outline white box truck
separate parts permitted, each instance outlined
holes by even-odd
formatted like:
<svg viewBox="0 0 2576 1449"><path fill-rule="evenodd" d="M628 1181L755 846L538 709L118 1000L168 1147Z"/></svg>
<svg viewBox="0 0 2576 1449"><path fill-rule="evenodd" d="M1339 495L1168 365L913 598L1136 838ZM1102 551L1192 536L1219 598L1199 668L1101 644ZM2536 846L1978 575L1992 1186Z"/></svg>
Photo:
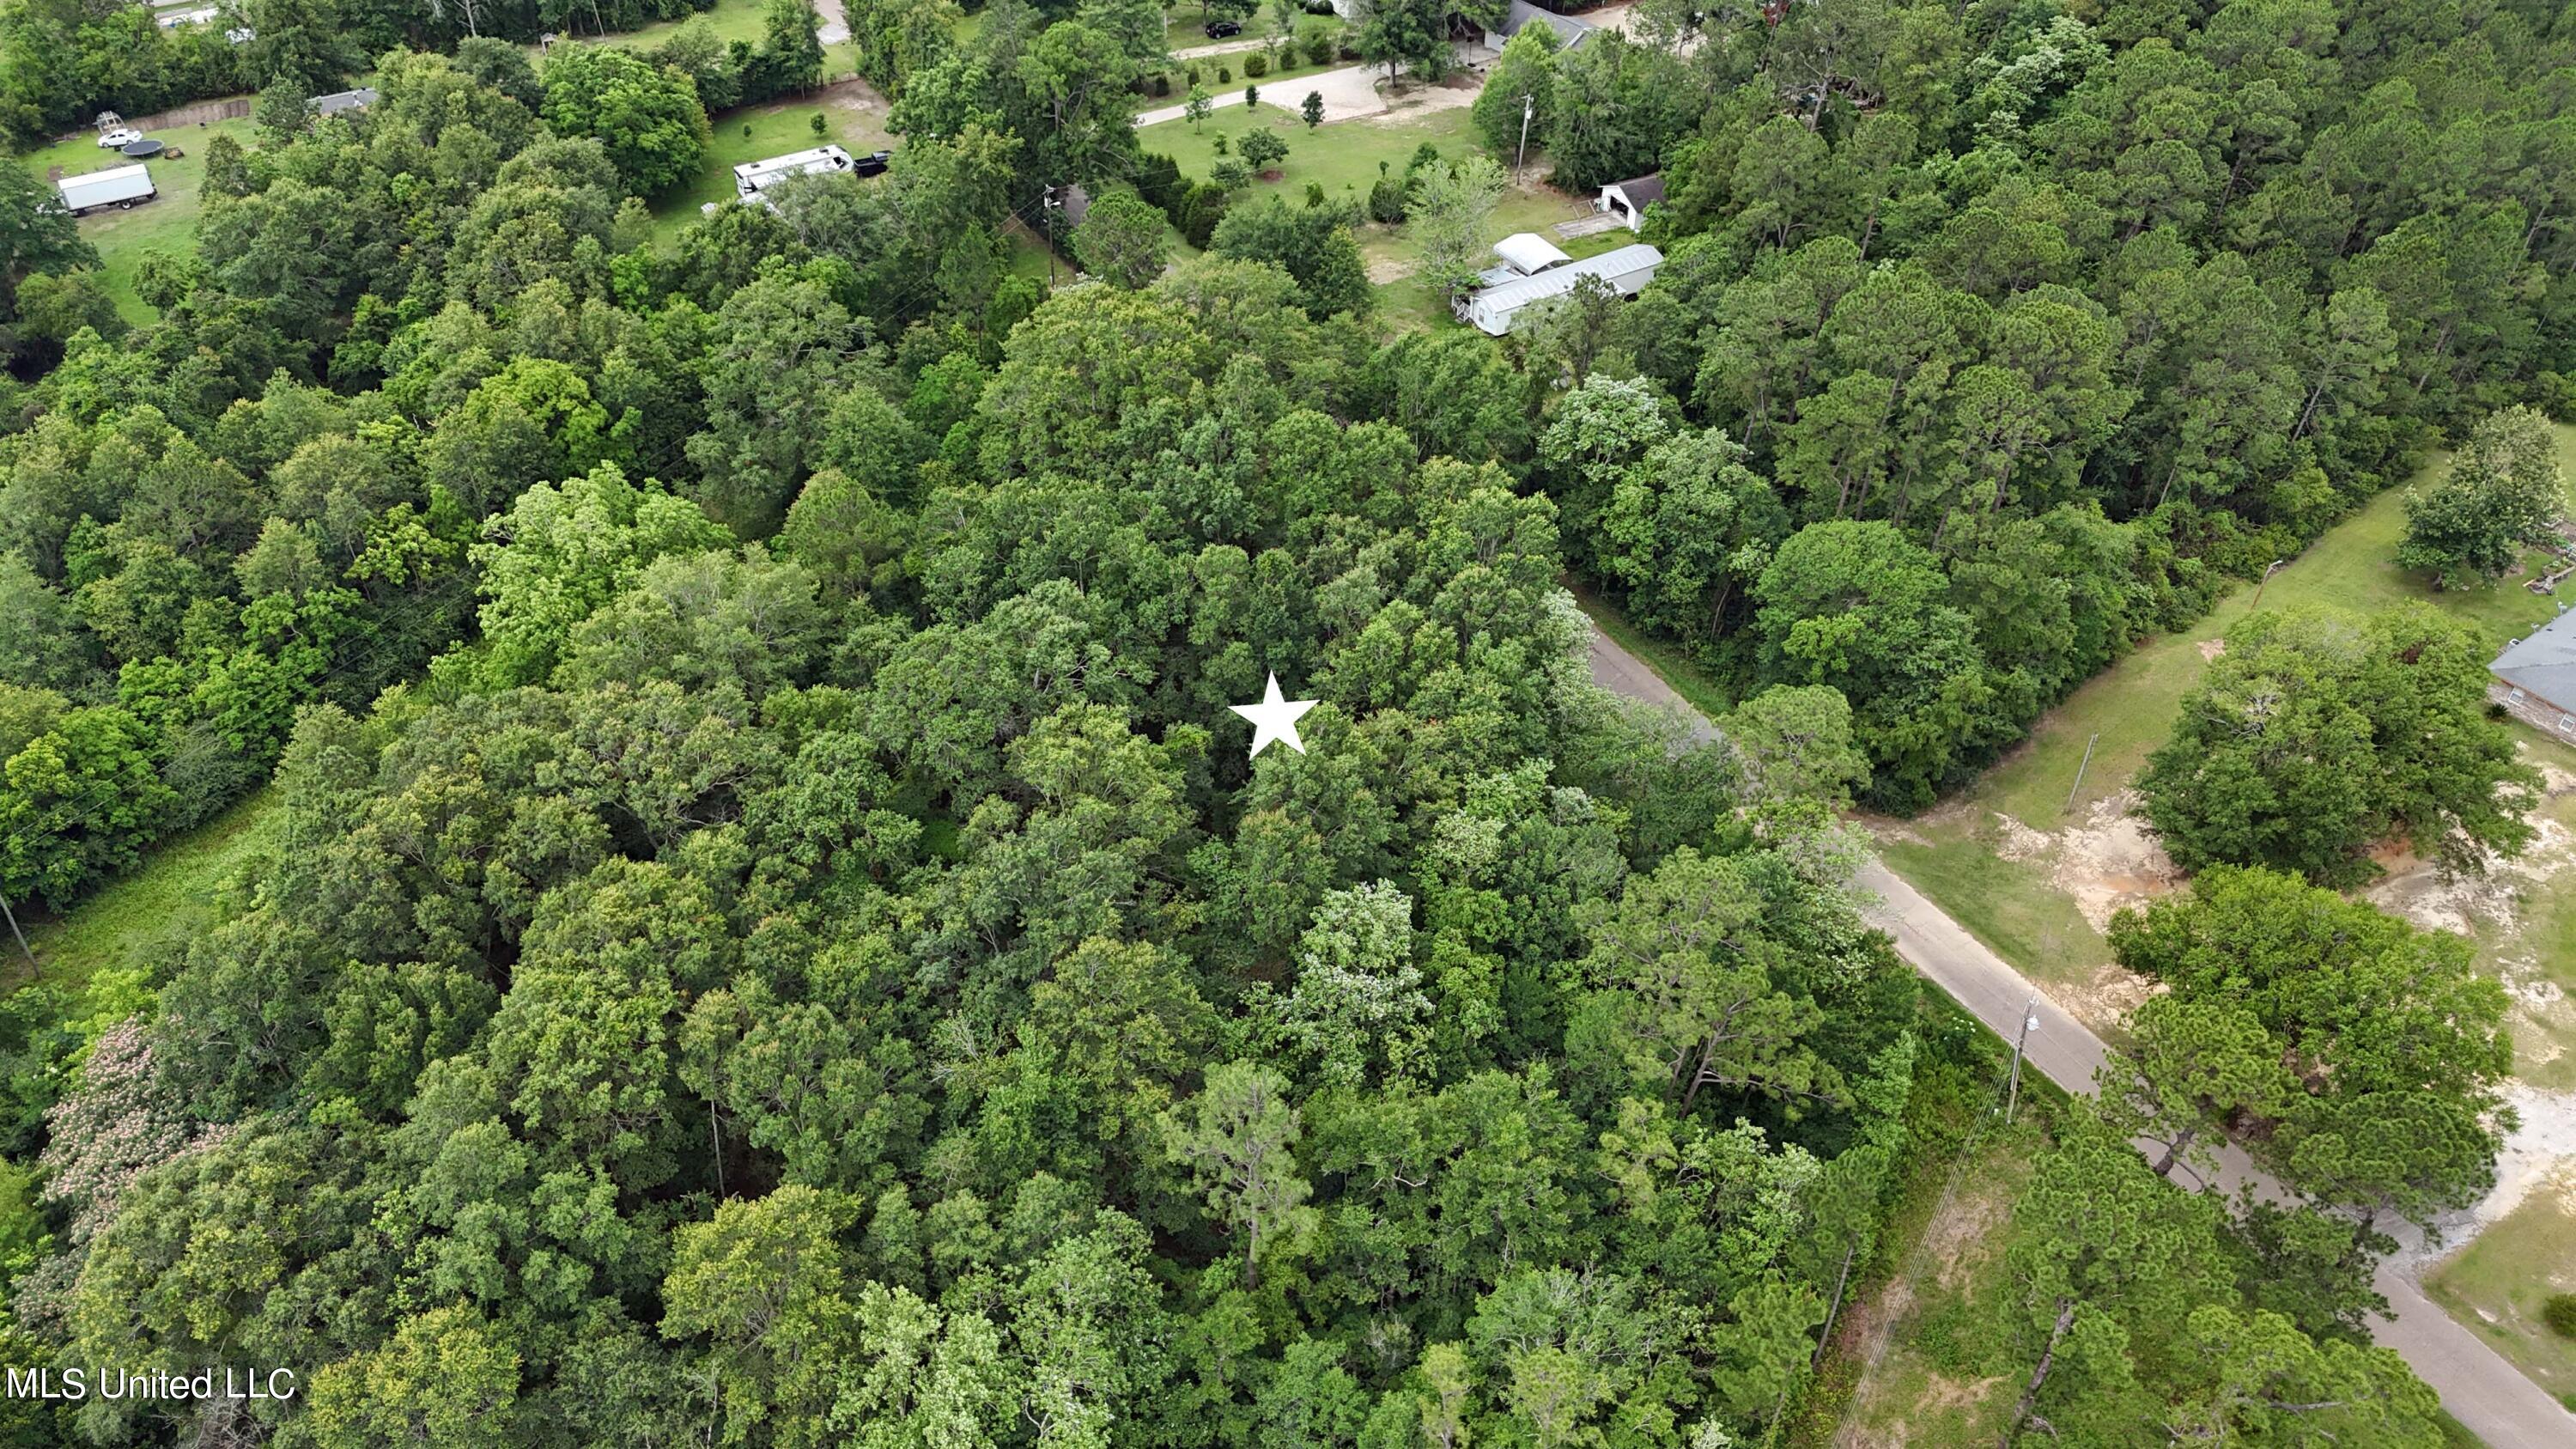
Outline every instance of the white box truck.
<svg viewBox="0 0 2576 1449"><path fill-rule="evenodd" d="M76 217L107 206L128 209L139 202L152 199L158 194L146 165L139 163L62 179L57 184L63 207Z"/></svg>

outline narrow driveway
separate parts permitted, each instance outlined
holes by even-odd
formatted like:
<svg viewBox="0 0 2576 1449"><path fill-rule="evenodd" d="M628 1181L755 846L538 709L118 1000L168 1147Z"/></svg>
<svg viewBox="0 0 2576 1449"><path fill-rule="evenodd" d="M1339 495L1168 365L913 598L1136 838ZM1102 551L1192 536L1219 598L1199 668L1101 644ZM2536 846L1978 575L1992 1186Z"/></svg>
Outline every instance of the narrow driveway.
<svg viewBox="0 0 2576 1449"><path fill-rule="evenodd" d="M2394 1320L2373 1325L2375 1342L2395 1350L2441 1398L2443 1406L2492 1449L2563 1449L2576 1444L2576 1417L2425 1296L2409 1270L2422 1239L2409 1225L2391 1231L2401 1249L2379 1265L2374 1285L2390 1304ZM2027 1039L2026 1061L2069 1092L2089 1094L2108 1051L2100 1039L2049 1000L2019 973L1873 857L1860 872L1856 882L1882 898L1870 920L1892 936L1901 956L2007 1041L2017 1034L2026 1002L2040 1022ZM1653 672L1594 627L1590 668L1597 684L1629 698L1688 711L1690 707ZM2283 1194L2231 1145L2223 1156L2217 1184L2225 1191L2250 1181L2261 1196L2279 1199ZM1713 737L1715 730L1693 712L1699 737Z"/></svg>
<svg viewBox="0 0 2576 1449"><path fill-rule="evenodd" d="M1294 111L1309 91L1322 94L1327 122L1385 111L1390 108L1375 86L1384 73L1382 67L1355 66L1278 80L1252 79L1243 83L1258 87L1266 101ZM1138 128L1185 117L1186 105L1174 105L1141 112L1134 121ZM1242 104L1243 85L1235 85L1223 88L1211 88L1208 99L1213 109Z"/></svg>
<svg viewBox="0 0 2576 1449"><path fill-rule="evenodd" d="M1265 37L1248 37L1174 50L1169 53L1176 62L1264 49L1271 42Z"/></svg>

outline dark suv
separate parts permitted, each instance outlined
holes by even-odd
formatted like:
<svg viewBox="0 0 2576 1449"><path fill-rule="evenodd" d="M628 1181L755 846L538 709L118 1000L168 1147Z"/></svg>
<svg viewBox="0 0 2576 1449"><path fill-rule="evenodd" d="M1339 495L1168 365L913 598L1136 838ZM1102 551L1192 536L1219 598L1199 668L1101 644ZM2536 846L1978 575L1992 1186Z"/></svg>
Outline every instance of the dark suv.
<svg viewBox="0 0 2576 1449"><path fill-rule="evenodd" d="M855 175L864 177L882 174L890 168L891 150L878 150L853 158L853 171Z"/></svg>
<svg viewBox="0 0 2576 1449"><path fill-rule="evenodd" d="M1203 30L1209 39L1219 39L1239 35L1244 27L1240 22L1229 19L1214 19L1204 23Z"/></svg>

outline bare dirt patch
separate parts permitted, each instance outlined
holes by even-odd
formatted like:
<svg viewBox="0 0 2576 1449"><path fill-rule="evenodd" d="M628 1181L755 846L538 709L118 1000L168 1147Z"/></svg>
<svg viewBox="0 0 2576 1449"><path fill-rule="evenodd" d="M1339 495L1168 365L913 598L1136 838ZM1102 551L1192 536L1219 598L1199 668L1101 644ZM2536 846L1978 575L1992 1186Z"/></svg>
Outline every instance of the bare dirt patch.
<svg viewBox="0 0 2576 1449"><path fill-rule="evenodd" d="M1371 284L1383 285L1400 280L1413 274L1418 270L1418 263L1409 259L1391 258L1370 259L1366 266L1366 273Z"/></svg>
<svg viewBox="0 0 2576 1449"><path fill-rule="evenodd" d="M2139 904L2181 888L2186 877L2161 848L2146 820L2134 811L2139 798L2129 790L2093 803L2084 824L2053 833L2037 830L2002 812L1991 812L1991 823L1999 835L1993 848L2007 861L2040 863L2048 868L2052 885L2072 899L2083 916L2097 931L2106 929L2112 916L2121 908Z"/></svg>
<svg viewBox="0 0 2576 1449"><path fill-rule="evenodd" d="M817 98L830 109L883 117L890 109L887 99L863 78L850 77L823 87L817 93Z"/></svg>
<svg viewBox="0 0 2576 1449"><path fill-rule="evenodd" d="M2198 642L2196 647L2204 661L2214 661L2224 655L2225 647L2223 639L2211 639Z"/></svg>

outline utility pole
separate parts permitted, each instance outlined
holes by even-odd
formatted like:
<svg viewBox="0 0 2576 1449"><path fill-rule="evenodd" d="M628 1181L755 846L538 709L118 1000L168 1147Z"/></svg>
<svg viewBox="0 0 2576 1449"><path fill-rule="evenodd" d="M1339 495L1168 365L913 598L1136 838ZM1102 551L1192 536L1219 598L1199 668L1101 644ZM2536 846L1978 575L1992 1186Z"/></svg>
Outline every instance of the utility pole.
<svg viewBox="0 0 2576 1449"><path fill-rule="evenodd" d="M2065 805L2061 810L2061 815L2071 808L2080 789L2081 781L2089 765L2089 760L2098 742L2099 735L2097 731L2089 737L2087 747Z"/></svg>
<svg viewBox="0 0 2576 1449"><path fill-rule="evenodd" d="M2034 1010L2036 998L2032 997L2026 1001L2020 1032L2015 1043L2012 1062L2005 1124L2010 1125L2017 1107L2018 1084L2025 1053L2027 1035L2039 1024Z"/></svg>
<svg viewBox="0 0 2576 1449"><path fill-rule="evenodd" d="M5 897L0 897L0 916L5 916L8 926L33 970L40 975L41 966L28 944Z"/></svg>
<svg viewBox="0 0 2576 1449"><path fill-rule="evenodd" d="M2259 608L2261 597L2270 577L2277 570L2285 565L2286 560L2275 560L2267 568L2258 583L2257 593L2249 607L2249 614Z"/></svg>
<svg viewBox="0 0 2576 1449"><path fill-rule="evenodd" d="M1524 113L1515 159L1514 178L1515 185L1520 182L1525 157L1527 133L1534 115L1534 97L1530 92L1523 95Z"/></svg>

